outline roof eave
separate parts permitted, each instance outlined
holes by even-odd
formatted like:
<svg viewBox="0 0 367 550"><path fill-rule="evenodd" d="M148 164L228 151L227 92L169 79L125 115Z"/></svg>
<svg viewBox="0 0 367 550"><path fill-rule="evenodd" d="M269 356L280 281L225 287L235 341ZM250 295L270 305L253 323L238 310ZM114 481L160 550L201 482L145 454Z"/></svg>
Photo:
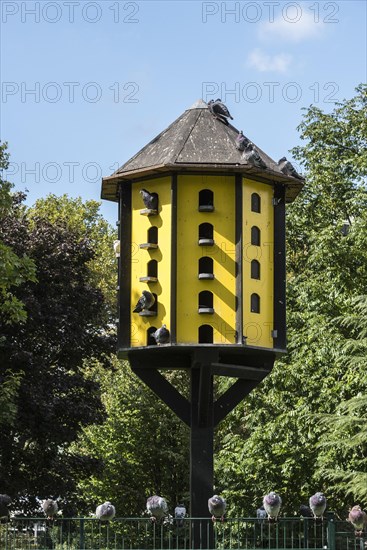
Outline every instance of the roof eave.
<svg viewBox="0 0 367 550"><path fill-rule="evenodd" d="M246 165L220 164L216 163L206 164L184 163L167 163L113 174L102 179L102 187L101 198L107 200L118 201L118 184L124 182L144 178L150 175L181 171L206 172L213 170L217 173L240 173L246 176L253 176L263 181L267 181L281 183L286 186L286 203L293 202L304 186L305 181L296 179L292 177L270 170L259 170L252 166Z"/></svg>

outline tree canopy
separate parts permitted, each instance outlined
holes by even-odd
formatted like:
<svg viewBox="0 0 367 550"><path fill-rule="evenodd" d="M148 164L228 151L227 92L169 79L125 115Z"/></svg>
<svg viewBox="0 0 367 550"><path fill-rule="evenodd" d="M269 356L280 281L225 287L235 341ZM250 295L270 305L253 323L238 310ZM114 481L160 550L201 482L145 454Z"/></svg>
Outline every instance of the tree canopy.
<svg viewBox="0 0 367 550"><path fill-rule="evenodd" d="M322 475L325 452L317 446L325 437L325 428L318 415L336 414L342 402L367 391L366 368L356 368L350 357L349 340L356 330L339 320L353 313L355 306L353 298L364 293L367 286L367 191L366 183L367 163L367 105L366 86L359 86L355 97L335 106L332 112L326 114L314 105L307 109L298 130L305 145L293 149L293 155L306 169L306 184L302 193L287 209L287 293L288 355L277 361L272 373L218 428L218 445L217 476L225 490L235 515L249 514L255 510L266 492L274 489L283 495L284 511L292 514L317 490L324 490L331 507L344 513L347 506L361 495L352 490L353 484L350 479L349 491L335 491L332 483ZM337 453L329 453L328 468L337 469L340 458ZM347 453L344 462L345 470L353 470L352 455ZM342 438L342 432L336 431L333 436Z"/></svg>
<svg viewBox="0 0 367 550"><path fill-rule="evenodd" d="M34 263L27 254L17 255L13 248L5 243L3 234L0 232L0 316L4 323L16 323L25 321L26 315L22 302L18 299L13 290L27 281L35 281L35 267ZM11 193L12 185L0 176L0 220L9 214L12 207L13 198ZM0 144L0 169L1 173L7 169L9 156L7 152L7 143Z"/></svg>
<svg viewBox="0 0 367 550"><path fill-rule="evenodd" d="M8 255L10 268L0 271L0 291L10 302L0 309L0 411L7 404L0 416L0 479L4 480L0 491L13 495L62 496L83 513L103 499L113 500L120 516L140 514L149 493L162 493L172 505L188 495L188 429L132 374L127 363L120 363L110 355L114 344L114 291L116 272L112 249L114 232L98 213L98 202L51 196L37 202L33 208L25 208L22 195L12 195L9 183L1 188L0 254ZM287 294L288 354L277 360L272 373L217 427L215 445L216 490L227 497L230 516L252 516L268 491L275 490L283 497L282 513L292 515L317 491L325 491L330 507L346 517L348 507L358 502L366 506L366 405L367 383L366 352L367 224L367 86L360 85L354 98L336 104L329 114L314 106L307 108L299 128L302 144L291 152L306 172L306 188L287 209ZM178 372L168 374L182 392L187 391L186 375ZM229 380L218 379L216 391L224 391Z"/></svg>
<svg viewBox="0 0 367 550"><path fill-rule="evenodd" d="M109 367L108 356L114 348L115 337L110 327L111 311L91 267L95 253L95 248L85 229L69 222L67 215L52 220L52 212L47 211L47 204L52 205L52 197L31 211L23 205L24 196L16 194L10 207L0 221L0 230L3 242L20 258L27 254L35 267L35 278L19 286L12 292L23 306L26 316L23 323L8 324L2 317L0 325L2 337L0 348L0 374L12 382L11 407L1 423L0 452L0 475L3 491L14 497L18 495L27 496L26 506L31 509L37 506L35 497L63 496L73 503L76 480L99 467L98 463L90 457L71 453L69 448L84 425L102 421L105 413L101 403L99 384L84 375L85 364L92 359L98 359ZM74 202L69 204L69 210L76 206L83 207ZM109 249L113 258L112 241Z"/></svg>

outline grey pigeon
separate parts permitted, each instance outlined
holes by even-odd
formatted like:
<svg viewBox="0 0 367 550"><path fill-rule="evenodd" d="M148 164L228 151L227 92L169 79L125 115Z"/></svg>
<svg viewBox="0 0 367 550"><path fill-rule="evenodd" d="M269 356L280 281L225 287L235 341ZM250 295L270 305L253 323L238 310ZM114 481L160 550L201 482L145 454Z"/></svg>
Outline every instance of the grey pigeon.
<svg viewBox="0 0 367 550"><path fill-rule="evenodd" d="M266 168L266 164L265 163L260 156L256 148L251 141L246 146L243 154L242 157L244 159L249 163L256 167L265 169Z"/></svg>
<svg viewBox="0 0 367 550"><path fill-rule="evenodd" d="M58 505L56 501L51 499L45 499L42 503L42 508L48 519L51 519L57 514L58 510Z"/></svg>
<svg viewBox="0 0 367 550"><path fill-rule="evenodd" d="M120 240L115 240L113 246L116 258L120 256Z"/></svg>
<svg viewBox="0 0 367 550"><path fill-rule="evenodd" d="M9 521L10 517L8 506L12 501L11 497L5 494L0 494L0 523L2 519L5 522Z"/></svg>
<svg viewBox="0 0 367 550"><path fill-rule="evenodd" d="M176 521L177 526L181 528L183 527L184 523L183 519L185 518L186 514L186 509L184 505L182 504L177 504L176 509L175 507L174 513Z"/></svg>
<svg viewBox="0 0 367 550"><path fill-rule="evenodd" d="M144 310L150 309L154 304L155 302L155 298L153 294L148 291L144 290L143 289L142 295L139 299L134 309L133 310L134 313L138 313Z"/></svg>
<svg viewBox="0 0 367 550"><path fill-rule="evenodd" d="M281 497L278 495L273 491L264 497L263 502L264 508L267 514L269 519L273 519L276 520L279 514L282 502Z"/></svg>
<svg viewBox="0 0 367 550"><path fill-rule="evenodd" d="M309 505L315 519L319 517L321 517L322 518L327 505L327 501L323 493L322 492L318 492L316 493L310 497L309 501Z"/></svg>
<svg viewBox="0 0 367 550"><path fill-rule="evenodd" d="M111 520L115 517L116 511L114 506L108 501L106 501L106 502L96 507L96 516L98 520L102 521L106 521Z"/></svg>
<svg viewBox="0 0 367 550"><path fill-rule="evenodd" d="M235 142L236 148L240 151L244 151L249 142L248 138L245 136L244 135L242 131L241 130L236 138L236 144Z"/></svg>
<svg viewBox="0 0 367 550"><path fill-rule="evenodd" d="M208 507L209 511L212 515L212 521L215 522L217 517L220 517L222 522L224 521L224 516L226 507L226 503L225 499L220 496L216 495L213 495L212 497L208 499Z"/></svg>
<svg viewBox="0 0 367 550"><path fill-rule="evenodd" d="M295 169L291 163L291 162L286 159L286 157L282 157L278 162L278 166L281 172L282 172L286 175L294 177L298 179L304 179Z"/></svg>
<svg viewBox="0 0 367 550"><path fill-rule="evenodd" d="M168 512L168 507L166 499L157 495L149 496L146 503L147 510L150 515L153 522L160 521L164 519Z"/></svg>
<svg viewBox="0 0 367 550"><path fill-rule="evenodd" d="M301 516L305 518L312 518L313 516L313 514L309 506L302 504L301 503L299 510L300 517Z"/></svg>
<svg viewBox="0 0 367 550"><path fill-rule="evenodd" d="M348 517L348 521L352 524L356 531L356 536L361 536L364 528L364 525L367 525L367 514L363 511L359 505L354 505L350 511Z"/></svg>
<svg viewBox="0 0 367 550"><path fill-rule="evenodd" d="M141 189L140 191L145 207L150 210L158 210L158 194L154 192L152 193L151 193L145 189Z"/></svg>
<svg viewBox="0 0 367 550"><path fill-rule="evenodd" d="M256 514L257 519L263 520L267 518L267 514L263 505L259 508L257 509Z"/></svg>
<svg viewBox="0 0 367 550"><path fill-rule="evenodd" d="M170 333L165 324L163 324L161 328L157 329L153 334L153 336L155 340L158 345L163 344L168 342L170 337Z"/></svg>
<svg viewBox="0 0 367 550"><path fill-rule="evenodd" d="M229 118L233 120L233 118L230 114L228 108L222 102L219 98L214 101L215 100L211 100L208 102L208 106L210 111L213 115L214 116L223 122L228 125L228 121L227 119Z"/></svg>

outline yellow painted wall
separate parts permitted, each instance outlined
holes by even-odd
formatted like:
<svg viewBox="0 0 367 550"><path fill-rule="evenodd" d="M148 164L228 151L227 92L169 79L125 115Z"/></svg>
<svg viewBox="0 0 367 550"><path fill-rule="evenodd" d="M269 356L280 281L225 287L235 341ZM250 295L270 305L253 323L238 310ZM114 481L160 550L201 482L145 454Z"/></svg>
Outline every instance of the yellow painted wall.
<svg viewBox="0 0 367 550"><path fill-rule="evenodd" d="M183 175L178 177L178 185L177 238L178 242L177 261L177 343L198 343L198 327L204 324L212 325L214 329L214 343L227 344L236 344L235 336L235 176L203 176ZM198 259L203 256L211 256L214 261L215 280L198 280ZM206 221L214 226L214 237L215 245L211 247L198 246L198 226ZM214 314L198 314L198 295L203 290L208 290L214 293ZM215 211L210 213L198 211L198 194L201 189L213 190Z"/></svg>
<svg viewBox="0 0 367 550"><path fill-rule="evenodd" d="M170 330L170 284L171 262L171 176L140 182L133 182L132 187L132 255L131 278L131 311L133 310L143 290L147 290L158 295L158 315L154 317L142 317L137 313L132 313L131 342L132 347L147 345L147 330L152 326L159 328L165 323ZM159 196L159 211L157 216L144 216L139 213L145 207L139 192L143 187L150 192L157 192ZM153 250L140 249L138 244L147 243L147 231L152 226L158 226L158 248ZM152 283L140 282L139 278L147 275L147 264L152 259L156 259L158 263L158 282Z"/></svg>
<svg viewBox="0 0 367 550"><path fill-rule="evenodd" d="M273 340L271 334L273 327L273 274L274 214L272 202L273 196L273 186L257 182L243 178L243 289L243 315L244 333L247 337L247 345L273 348ZM261 196L261 213L251 212L251 195L254 191ZM261 232L261 247L251 245L251 226L257 226ZM256 259L260 262L261 276L260 280L251 279L251 259ZM250 297L252 293L257 293L260 297L260 313L252 313L250 306Z"/></svg>

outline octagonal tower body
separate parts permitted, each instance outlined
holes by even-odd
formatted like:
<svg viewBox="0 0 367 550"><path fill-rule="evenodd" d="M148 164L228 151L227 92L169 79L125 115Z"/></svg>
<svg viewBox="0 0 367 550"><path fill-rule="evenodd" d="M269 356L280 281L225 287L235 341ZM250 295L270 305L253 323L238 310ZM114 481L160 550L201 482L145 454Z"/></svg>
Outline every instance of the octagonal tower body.
<svg viewBox="0 0 367 550"><path fill-rule="evenodd" d="M157 348L152 334L165 323L170 332L170 341L159 349L170 347L178 351L193 347L213 346L236 356L255 352L275 354L286 351L285 302L285 203L293 201L304 183L300 180L283 174L275 161L257 147L264 167L255 167L236 146L237 129L214 117L204 101L198 101L172 124L111 176L103 179L102 198L119 202L119 305L118 352L120 357L131 357L135 351ZM139 314L132 312L143 290L149 290L156 298L155 306ZM145 207L140 192L143 188L158 195L158 210L152 212Z"/></svg>

